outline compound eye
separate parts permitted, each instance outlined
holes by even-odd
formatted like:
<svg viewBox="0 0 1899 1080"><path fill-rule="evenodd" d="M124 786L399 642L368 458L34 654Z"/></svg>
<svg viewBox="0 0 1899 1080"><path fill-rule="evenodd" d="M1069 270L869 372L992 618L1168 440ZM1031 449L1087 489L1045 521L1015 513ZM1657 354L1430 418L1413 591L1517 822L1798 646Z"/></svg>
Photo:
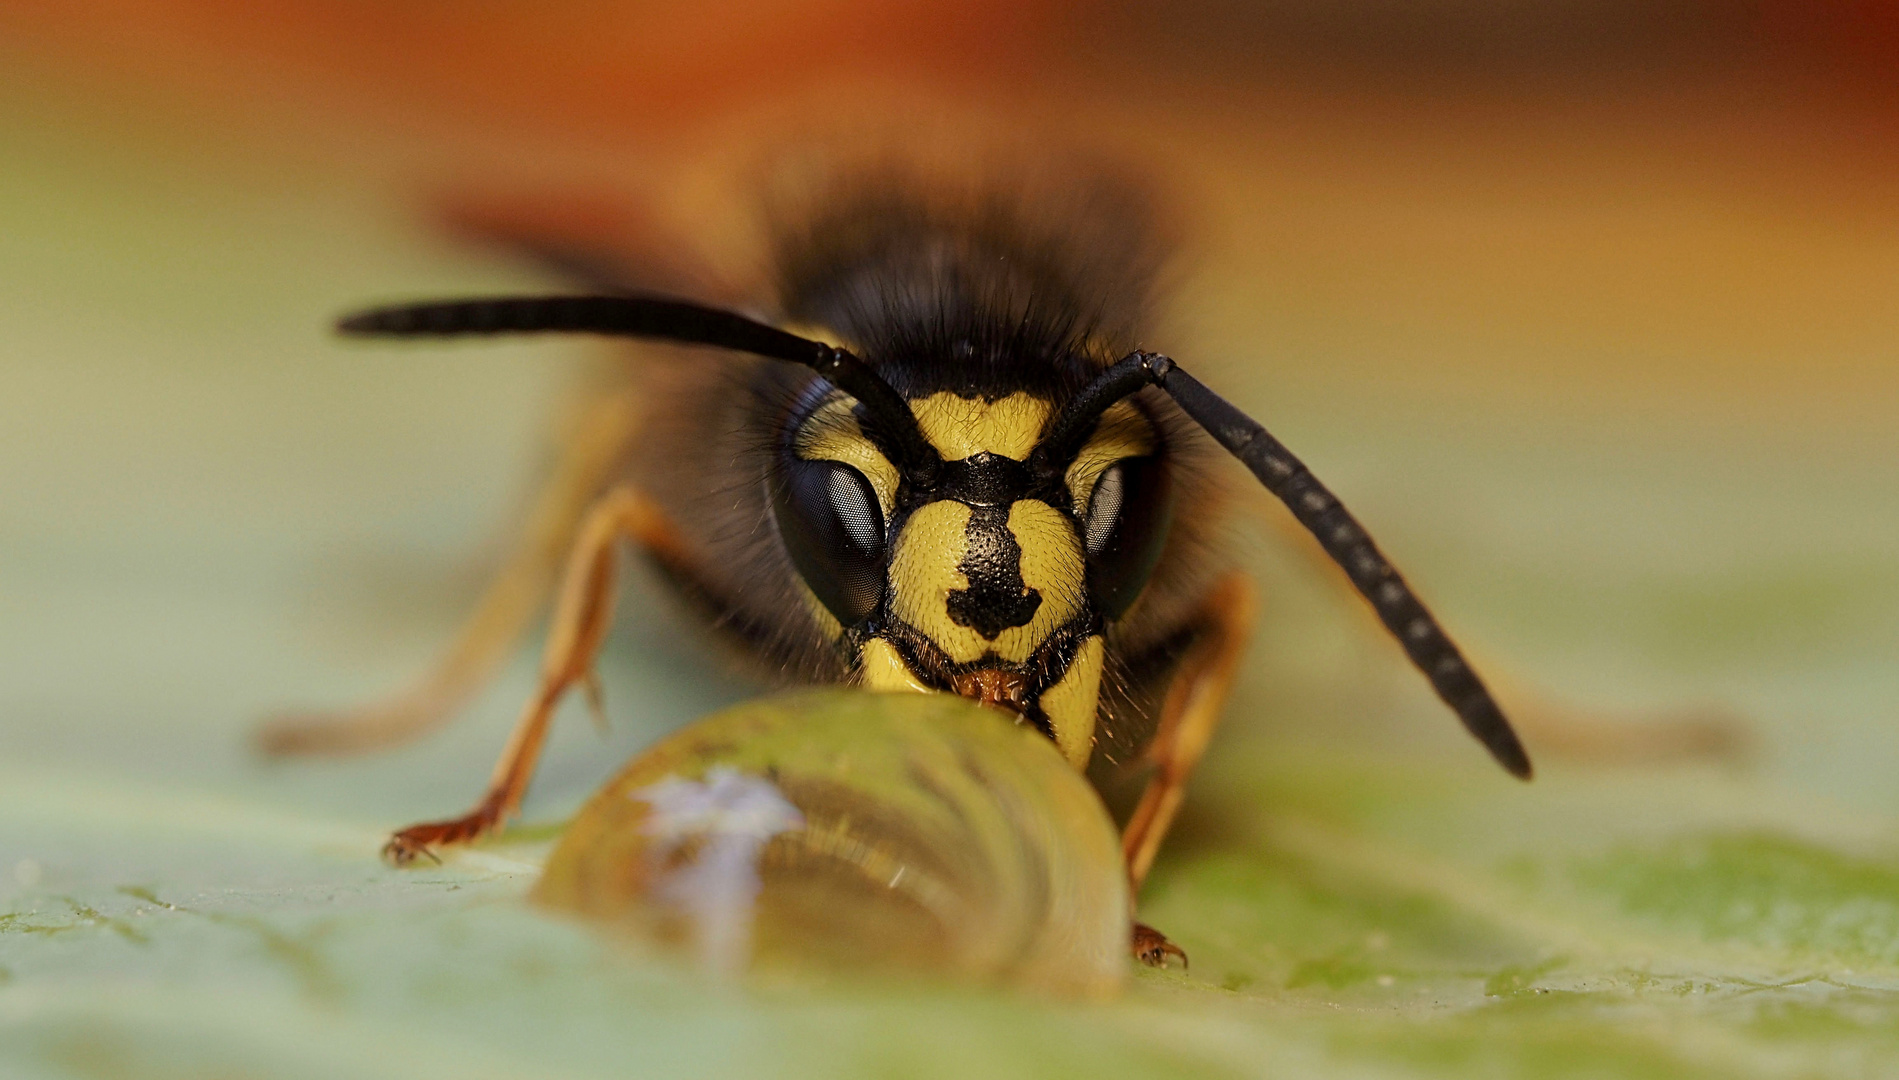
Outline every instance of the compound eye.
<svg viewBox="0 0 1899 1080"><path fill-rule="evenodd" d="M855 469L837 462L786 458L771 486L773 515L789 556L811 590L829 611L846 627L862 623L879 609L884 590L886 539L882 513L867 479Z"/></svg>
<svg viewBox="0 0 1899 1080"><path fill-rule="evenodd" d="M1082 530L1087 559L1089 588L1102 615L1112 621L1124 614L1143 590L1160 556L1171 522L1172 494L1169 470L1159 457L1145 456L1122 459L1103 472L1093 487Z"/></svg>

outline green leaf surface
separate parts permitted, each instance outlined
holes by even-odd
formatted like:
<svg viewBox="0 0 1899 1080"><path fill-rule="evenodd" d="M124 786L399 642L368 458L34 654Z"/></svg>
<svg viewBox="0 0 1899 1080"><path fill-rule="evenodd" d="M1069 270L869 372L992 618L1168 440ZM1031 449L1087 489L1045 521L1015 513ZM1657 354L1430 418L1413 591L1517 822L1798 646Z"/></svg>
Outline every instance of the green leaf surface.
<svg viewBox="0 0 1899 1080"><path fill-rule="evenodd" d="M1401 355L1403 341L1309 345L1320 354L1246 364L1267 329L1210 354L1195 370L1262 416L1343 494L1489 672L1504 671L1540 777L1521 786L1490 767L1321 565L1294 544L1251 551L1268 610L1224 730L1142 898L1141 915L1187 949L1191 970L1140 971L1117 1000L1095 1004L927 982L726 987L525 904L539 862L575 806L642 745L714 708L752 694L646 576L632 580L603 672L614 732L601 740L573 709L559 724L521 828L439 866L396 872L375 858L388 829L469 803L533 678L527 651L457 729L377 759L270 766L246 752L247 732L272 707L350 703L401 684L445 641L483 568L472 553L514 512L541 450L536 432L590 347L558 342L380 353L335 347L321 332L334 312L369 298L542 285L400 232L380 178L271 170L206 139L166 149L55 117L0 115L0 377L0 1075L10 1078L1023 1077L1875 1077L1899 1074L1899 735L1892 722L1899 695L1899 451L1890 432L1727 430L1681 401L1650 404L1669 421L1644 427L1548 398L1497 398L1479 375L1423 375L1381 390L1349 350ZM1553 750L1576 725L1633 735L1677 709L1696 709L1752 740L1751 758L1603 764Z"/></svg>

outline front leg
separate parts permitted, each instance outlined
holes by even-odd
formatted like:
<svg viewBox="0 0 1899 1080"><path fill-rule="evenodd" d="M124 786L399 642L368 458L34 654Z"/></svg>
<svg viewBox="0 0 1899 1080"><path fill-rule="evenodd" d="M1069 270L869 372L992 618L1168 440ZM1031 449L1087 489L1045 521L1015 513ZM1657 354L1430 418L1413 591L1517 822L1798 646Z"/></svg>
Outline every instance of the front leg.
<svg viewBox="0 0 1899 1080"><path fill-rule="evenodd" d="M1172 679L1163 703L1159 725L1145 755L1155 770L1124 830L1123 846L1130 883L1130 897L1136 897L1184 798L1186 784L1218 725L1255 618L1255 590L1249 577L1237 572L1222 578L1208 594L1202 608L1197 638ZM1131 947L1136 958L1152 966L1164 966L1171 955L1186 963L1186 954L1155 929L1137 922L1133 926Z"/></svg>
<svg viewBox="0 0 1899 1080"><path fill-rule="evenodd" d="M298 712L278 716L257 733L257 744L266 755L356 754L409 742L449 721L490 681L543 609L589 510L595 506L637 428L637 409L629 395L616 393L592 402L564 440L560 462L537 497L517 546L444 653L414 685L391 697L341 712Z"/></svg>
<svg viewBox="0 0 1899 1080"><path fill-rule="evenodd" d="M457 818L414 825L396 832L383 847L383 857L397 866L408 865L419 857L434 858L437 847L471 842L495 830L518 810L538 761L553 714L568 689L591 678L597 654L611 624L619 580L620 540L628 537L649 547L672 537L671 527L655 504L632 489L618 488L601 497L586 515L566 565L564 580L544 652L539 688L527 704L495 768L483 797L469 813Z"/></svg>

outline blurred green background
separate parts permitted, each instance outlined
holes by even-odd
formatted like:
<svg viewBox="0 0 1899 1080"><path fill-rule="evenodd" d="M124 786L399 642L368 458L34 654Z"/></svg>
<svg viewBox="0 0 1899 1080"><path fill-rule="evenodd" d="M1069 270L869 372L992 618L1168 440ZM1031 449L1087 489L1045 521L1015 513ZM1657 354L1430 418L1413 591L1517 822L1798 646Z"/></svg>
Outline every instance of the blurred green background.
<svg viewBox="0 0 1899 1080"><path fill-rule="evenodd" d="M709 15L657 4L39 3L0 3L0 1066L17 1076L647 1075L1885 1076L1899 1065L1899 302L1899 23L1885 4L1192 4L1179 6L758 3ZM1527 787L1491 768L1321 561L1262 498L1239 539L1265 585L1266 611L1244 682L1143 909L1194 957L1192 973L1144 973L1117 1003L1085 1006L941 987L718 990L521 907L540 847L525 839L400 874L373 859L386 829L470 800L531 680L531 649L458 727L382 758L269 766L246 748L255 720L282 705L344 705L401 684L442 645L501 549L548 451L548 426L602 350L565 341L378 352L331 341L327 320L363 300L552 284L438 235L428 211L444 195L602 194L646 206L719 258L743 262L748 170L772 149L856 128L1051 133L1141 164L1174 199L1186 237L1162 345L1261 418L1343 496L1497 682L1540 767ZM603 739L570 706L526 809L530 823L554 823L654 735L758 690L726 669L645 576L634 575L604 674L614 731Z"/></svg>

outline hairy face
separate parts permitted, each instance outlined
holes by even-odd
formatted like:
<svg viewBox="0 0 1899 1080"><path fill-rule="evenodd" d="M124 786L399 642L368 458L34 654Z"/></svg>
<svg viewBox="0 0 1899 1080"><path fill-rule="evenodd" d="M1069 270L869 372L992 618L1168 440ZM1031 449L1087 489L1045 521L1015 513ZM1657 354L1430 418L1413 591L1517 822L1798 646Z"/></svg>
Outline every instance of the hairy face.
<svg viewBox="0 0 1899 1080"><path fill-rule="evenodd" d="M942 392L908 402L921 430L943 459L942 476L927 490L913 490L860 428L852 399L835 392L802 411L794 423L773 484L773 512L788 551L804 580L813 614L842 647L853 652L860 681L874 690L952 691L1006 709L1043 729L1078 768L1092 751L1105 652L1104 623L1123 614L1144 583L1166 518L1145 504L1166 497L1155 426L1131 404L1122 403L1106 414L1082 449L1058 476L1037 476L1027 464L1054 407L1047 399L1021 392L987 400Z"/></svg>

